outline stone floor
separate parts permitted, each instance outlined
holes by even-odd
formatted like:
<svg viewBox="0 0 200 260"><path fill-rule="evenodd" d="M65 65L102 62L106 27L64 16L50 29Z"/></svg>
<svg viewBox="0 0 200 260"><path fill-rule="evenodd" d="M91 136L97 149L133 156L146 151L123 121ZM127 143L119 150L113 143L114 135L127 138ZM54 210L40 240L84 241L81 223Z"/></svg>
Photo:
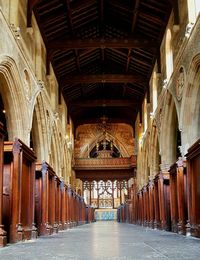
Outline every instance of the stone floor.
<svg viewBox="0 0 200 260"><path fill-rule="evenodd" d="M186 237L176 234L168 232L148 229L138 226L127 224L120 224L116 222L98 222L86 225L60 232L49 237L43 237L33 241L28 241L10 245L4 248L0 249L0 260L34 260L38 259L43 260L51 259L60 260L91 260L100 259L125 260L129 259L133 260L154 259L170 259L174 260L183 259L193 259L195 260L200 259L200 239L190 237Z"/></svg>

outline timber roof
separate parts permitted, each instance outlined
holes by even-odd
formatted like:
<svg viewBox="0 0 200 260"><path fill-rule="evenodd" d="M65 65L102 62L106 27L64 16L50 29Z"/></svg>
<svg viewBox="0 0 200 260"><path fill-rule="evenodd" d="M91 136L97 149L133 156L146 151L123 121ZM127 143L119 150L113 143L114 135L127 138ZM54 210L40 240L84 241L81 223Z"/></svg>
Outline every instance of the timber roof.
<svg viewBox="0 0 200 260"><path fill-rule="evenodd" d="M28 0L28 26L31 26L31 13L33 9L36 18L45 44L47 49L47 74L49 69L49 62L51 62L59 84L59 93L62 93L66 102L69 107L70 114L75 125L83 123L88 123L97 122L99 118L105 115L109 118L110 122L125 122L134 125L137 114L140 110L145 94L149 92L149 80L156 60L159 59L160 46L169 17L176 1L164 0L69 0Z"/></svg>

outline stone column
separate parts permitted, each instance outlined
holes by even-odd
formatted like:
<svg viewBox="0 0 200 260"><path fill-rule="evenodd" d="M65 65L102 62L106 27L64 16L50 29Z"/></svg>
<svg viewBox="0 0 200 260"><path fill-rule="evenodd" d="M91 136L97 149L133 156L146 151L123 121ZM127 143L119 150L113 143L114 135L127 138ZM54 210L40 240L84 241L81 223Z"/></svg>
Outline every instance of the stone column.
<svg viewBox="0 0 200 260"><path fill-rule="evenodd" d="M3 126L0 122L0 247L2 247L6 245L7 243L7 234L5 230L4 231L3 218L3 169L4 159L3 161L4 155L4 133Z"/></svg>
<svg viewBox="0 0 200 260"><path fill-rule="evenodd" d="M179 160L177 163L177 187L178 205L178 220L179 218L178 225L178 233L181 234L186 234L186 226L185 228L186 222L187 212L187 208L186 195L187 197L186 190L186 162L182 160Z"/></svg>

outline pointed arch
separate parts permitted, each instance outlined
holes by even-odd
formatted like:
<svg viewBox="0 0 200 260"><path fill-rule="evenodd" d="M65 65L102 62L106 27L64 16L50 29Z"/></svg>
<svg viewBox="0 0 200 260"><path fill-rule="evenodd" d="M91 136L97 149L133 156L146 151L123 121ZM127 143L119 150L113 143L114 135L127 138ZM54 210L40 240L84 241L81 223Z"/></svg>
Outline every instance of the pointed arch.
<svg viewBox="0 0 200 260"><path fill-rule="evenodd" d="M176 160L177 158L177 131L179 123L178 124L178 119L177 112L174 100L172 96L169 91L167 91L165 101L163 112L163 115L161 123L160 143L161 153L161 157L162 161L161 162L164 168L168 169Z"/></svg>
<svg viewBox="0 0 200 260"><path fill-rule="evenodd" d="M108 133L107 132L107 136L108 140L112 140L113 141L113 145L117 147L116 148L120 151L122 157L130 157L129 153L128 152L122 142L119 141L121 140L119 140L114 136ZM102 142L105 137L103 133L101 133L101 134L94 138L93 138L89 144L89 152L94 148L97 142ZM83 158L87 158L88 154L88 147L86 147L86 148L82 155Z"/></svg>
<svg viewBox="0 0 200 260"><path fill-rule="evenodd" d="M32 132L31 130L33 142L33 148L39 161L45 160L46 162L48 159L48 149L49 145L48 134L49 128L48 130L49 125L45 105L44 107L44 102L42 94L41 93L37 96L33 114L32 127Z"/></svg>
<svg viewBox="0 0 200 260"><path fill-rule="evenodd" d="M183 97L180 116L182 133L183 142L185 145L183 148L183 153L186 154L188 149L200 136L200 101L199 103L200 97L200 54L198 54L192 59L191 64L188 71L188 81L183 93Z"/></svg>
<svg viewBox="0 0 200 260"><path fill-rule="evenodd" d="M158 131L156 125L153 123L151 130L150 138L149 151L149 157L150 175L152 179L156 176L155 175L159 172L160 159L160 155L159 152L160 150L158 136Z"/></svg>
<svg viewBox="0 0 200 260"><path fill-rule="evenodd" d="M25 143L29 146L29 137L30 139L29 133L30 129L29 128L29 116L27 103L24 95L22 87L23 83L21 80L19 71L15 62L11 57L3 55L4 56L0 56L0 90L5 108L6 112L7 122L8 136L9 140L13 140L16 137L20 138Z"/></svg>

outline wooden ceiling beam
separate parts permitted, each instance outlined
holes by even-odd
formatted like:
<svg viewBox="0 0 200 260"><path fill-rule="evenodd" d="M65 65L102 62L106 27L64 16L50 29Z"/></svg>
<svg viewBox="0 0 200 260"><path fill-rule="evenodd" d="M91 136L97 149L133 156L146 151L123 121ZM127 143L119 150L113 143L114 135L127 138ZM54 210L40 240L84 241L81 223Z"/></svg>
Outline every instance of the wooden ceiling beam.
<svg viewBox="0 0 200 260"><path fill-rule="evenodd" d="M128 7L123 6L118 3L118 1L109 0L108 3L109 3L111 8L115 7L117 9L123 11L121 12L129 13L130 11Z"/></svg>
<svg viewBox="0 0 200 260"><path fill-rule="evenodd" d="M69 0L65 0L67 8L67 16L68 22L70 29L72 37L73 37L74 33L74 31L72 19L72 13L70 5L70 1ZM77 49L75 49L74 52L76 59L76 66L79 73L81 72L80 63L79 54Z"/></svg>
<svg viewBox="0 0 200 260"><path fill-rule="evenodd" d="M27 27L31 27L32 25L31 26L32 13L34 6L40 2L42 0L28 0L27 3Z"/></svg>
<svg viewBox="0 0 200 260"><path fill-rule="evenodd" d="M150 3L148 3L142 2L141 5L146 7L156 12L163 13L164 15L166 10L164 9L160 9L160 8L155 6Z"/></svg>
<svg viewBox="0 0 200 260"><path fill-rule="evenodd" d="M130 38L126 38L128 39L88 39L84 40L78 39L71 40L71 39L59 41L55 41L49 42L47 48L52 51L63 50L63 51L71 49L77 49L98 48L137 48L151 50L156 50L157 45L158 47L158 42L155 40L148 40L144 38L134 38L136 39Z"/></svg>
<svg viewBox="0 0 200 260"><path fill-rule="evenodd" d="M157 28L157 25L162 26L166 23L160 19L162 18L152 17L153 16L145 13L141 13L140 16L142 19L143 20L145 20L147 24L148 23L152 23L156 25Z"/></svg>
<svg viewBox="0 0 200 260"><path fill-rule="evenodd" d="M131 49L132 51L131 47L128 52L127 59L126 70L126 74L128 72L131 59Z"/></svg>
<svg viewBox="0 0 200 260"><path fill-rule="evenodd" d="M80 118L76 117L77 118L73 118L73 115L70 116L72 116L75 127L76 129L79 125L88 124L99 123L99 118L84 117ZM126 123L132 126L134 126L134 123L137 113L134 114L134 116L132 112L132 118L128 117L129 118L116 117L110 118L109 116L109 120L108 123Z"/></svg>
<svg viewBox="0 0 200 260"><path fill-rule="evenodd" d="M74 34L73 30L72 15L72 14L70 6L70 1L69 0L65 0L65 1L67 8L67 18L70 29L72 36Z"/></svg>
<svg viewBox="0 0 200 260"><path fill-rule="evenodd" d="M179 5L178 0L168 0L168 1L171 5L173 9L174 15L174 25L179 25L180 23L180 18L179 9Z"/></svg>
<svg viewBox="0 0 200 260"><path fill-rule="evenodd" d="M146 84L147 81L146 78L141 76L137 74L88 74L90 75L84 74L79 74L75 75L69 74L70 75L66 75L63 79L60 79L59 83L63 86L73 83L135 83Z"/></svg>
<svg viewBox="0 0 200 260"><path fill-rule="evenodd" d="M104 34L104 26L105 28L104 19L104 0L101 0L100 3L100 32L101 38Z"/></svg>
<svg viewBox="0 0 200 260"><path fill-rule="evenodd" d="M100 3L100 37L104 37L103 36L105 32L104 14L104 0L101 0ZM104 66L105 54L105 50L103 47L101 50L101 69L103 73L104 71Z"/></svg>
<svg viewBox="0 0 200 260"><path fill-rule="evenodd" d="M138 10L140 2L140 0L136 0L135 3L133 11L133 17L131 31L133 33L135 29L137 19L138 15ZM126 72L127 73L129 69L129 67L131 60L131 56L132 48L129 48L128 54L127 57ZM125 86L124 86L125 88L127 87ZM124 90L123 93L124 95Z"/></svg>
<svg viewBox="0 0 200 260"><path fill-rule="evenodd" d="M102 99L95 99L91 100L88 100L72 102L69 106L74 108L75 107L87 108L92 107L132 107L137 106L141 103L140 102L130 101L132 100L118 99L108 99L110 100Z"/></svg>
<svg viewBox="0 0 200 260"><path fill-rule="evenodd" d="M134 32L135 28L138 15L138 10L140 2L140 0L136 0L135 3L134 9L133 12L132 29L132 32Z"/></svg>
<svg viewBox="0 0 200 260"><path fill-rule="evenodd" d="M80 63L79 54L77 48L75 51L76 59L76 63L77 69L79 73L81 72Z"/></svg>
<svg viewBox="0 0 200 260"><path fill-rule="evenodd" d="M135 94L136 96L140 96L140 97L144 96L145 92L145 90L143 91L139 91L133 88L127 86L126 88L127 90L126 89L127 93L131 93L130 92Z"/></svg>

